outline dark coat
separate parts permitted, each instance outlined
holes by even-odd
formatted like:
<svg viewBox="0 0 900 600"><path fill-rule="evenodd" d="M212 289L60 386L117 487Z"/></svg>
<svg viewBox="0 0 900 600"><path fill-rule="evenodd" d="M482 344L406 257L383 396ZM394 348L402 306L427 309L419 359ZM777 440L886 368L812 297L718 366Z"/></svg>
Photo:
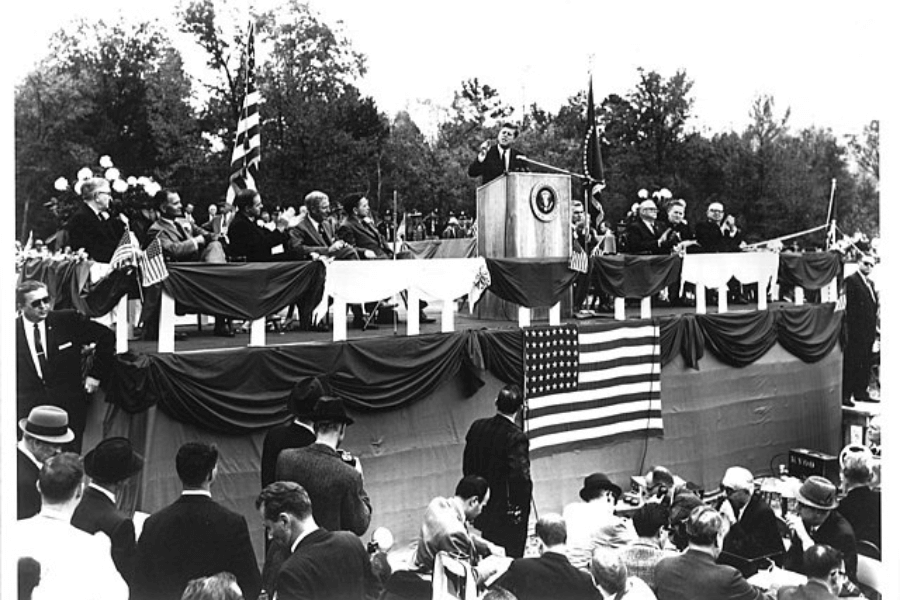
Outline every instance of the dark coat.
<svg viewBox="0 0 900 600"><path fill-rule="evenodd" d="M229 241L227 252L229 259L234 260L241 259L251 262L269 262L288 259L285 253L275 254L271 252L280 245L287 251L287 236L278 230L272 231L259 226L244 214L238 211L228 228L227 236Z"/></svg>
<svg viewBox="0 0 900 600"><path fill-rule="evenodd" d="M39 469L29 457L20 450L17 450L17 520L27 519L36 515L40 512L42 501L36 486L39 474Z"/></svg>
<svg viewBox="0 0 900 600"><path fill-rule="evenodd" d="M372 510L369 498L363 487L363 478L356 469L343 461L335 450L324 444L316 443L305 448L284 450L279 455L276 465L276 480L294 481L304 487L309 494L316 524L330 531L350 531L360 536L364 534L370 523Z"/></svg>
<svg viewBox="0 0 900 600"><path fill-rule="evenodd" d="M638 219L628 224L626 228L625 235L626 245L625 252L629 254L669 254L669 247L660 245L659 241L666 229L657 221L653 222L652 228L647 225L642 219Z"/></svg>
<svg viewBox="0 0 900 600"><path fill-rule="evenodd" d="M716 564L712 556L702 551L688 549L681 555L664 558L657 564L654 572L656 585L656 593L658 600L695 600L699 599L732 600L764 600L764 594L750 585L737 569L730 566Z"/></svg>
<svg viewBox="0 0 900 600"><path fill-rule="evenodd" d="M484 476L490 486L490 499L475 523L487 539L505 547L509 557L521 557L523 553L531 502L532 484L530 473L529 444L526 436L520 428L498 413L495 417L474 421L467 434L463 460L463 474ZM522 515L516 520L508 515L508 507Z"/></svg>
<svg viewBox="0 0 900 600"><path fill-rule="evenodd" d="M127 583L131 582L136 545L134 522L124 513L118 510L113 502L101 492L93 488L88 487L73 514L71 521L72 525L88 533L94 534L101 531L109 537L111 544L111 555L117 569Z"/></svg>
<svg viewBox="0 0 900 600"><path fill-rule="evenodd" d="M723 542L723 551L748 559L756 559L764 556L779 555L784 552L784 548L774 512L761 496L753 494L738 523L731 527Z"/></svg>
<svg viewBox="0 0 900 600"><path fill-rule="evenodd" d="M344 219L338 229L337 236L351 246L355 247L360 259L365 258L363 250L372 250L378 259L389 258L393 256L393 251L385 239L374 226L351 215Z"/></svg>
<svg viewBox="0 0 900 600"><path fill-rule="evenodd" d="M89 319L74 310L50 311L45 323L46 338L43 342L46 354L47 367L42 380L37 373L24 332L23 317L17 318L15 328L17 359L16 365L17 399L17 413L19 419L26 418L33 407L48 404L60 407L67 411L69 418L69 425L76 435L75 445L79 448L86 421L88 399L84 390L84 380L82 369L82 347L92 343L96 344L93 361L87 374L103 382L111 367L115 350L115 334L107 327ZM33 323L27 322L28 327L33 327Z"/></svg>
<svg viewBox="0 0 900 600"><path fill-rule="evenodd" d="M513 593L518 600L600 600L601 596L593 583L592 577L587 571L579 570L572 566L564 555L553 552L545 552L541 557L516 559L511 564L508 570L494 583L492 587L501 587Z"/></svg>
<svg viewBox="0 0 900 600"><path fill-rule="evenodd" d="M197 262L201 260L201 252L193 237L207 233L195 224L183 219L172 220L160 218L151 225L148 230L148 240L155 238L159 239L163 254L166 261L183 262Z"/></svg>
<svg viewBox="0 0 900 600"><path fill-rule="evenodd" d="M878 306L878 300L864 280L862 274L858 272L851 275L844 280L846 299L845 326L847 343L844 348L843 377L843 397L847 398L852 394L858 399L868 398L867 390L872 362L872 347L876 337Z"/></svg>
<svg viewBox="0 0 900 600"><path fill-rule="evenodd" d="M500 156L499 146L495 144L487 152L484 161L478 161L477 157L468 167L468 175L471 177L481 177L481 183L484 184L489 182L504 174L507 170ZM519 158L523 154L513 147L509 147L509 172L524 172L529 170L526 163Z"/></svg>
<svg viewBox="0 0 900 600"><path fill-rule="evenodd" d="M857 577L858 556L856 546L856 538L851 525L839 512L833 510L822 524L810 536L816 544L827 544L842 552L844 557L845 572L849 578L855 582ZM784 567L789 570L803 572L803 549L801 540L795 535L791 546L786 555Z"/></svg>
<svg viewBox="0 0 900 600"><path fill-rule="evenodd" d="M355 250L346 247L333 252L329 248L338 238L330 219L326 219L320 224L322 231L317 228L309 218L300 219L298 225L287 230L288 242L292 255L304 260L310 260L310 254L314 252L321 255L333 257L342 260L350 260L358 258Z"/></svg>
<svg viewBox="0 0 900 600"><path fill-rule="evenodd" d="M359 538L351 533L342 531L335 532L317 529L302 539L293 553L285 562L278 575L276 585L277 597L282 600L363 600L373 580L368 553Z"/></svg>
<svg viewBox="0 0 900 600"><path fill-rule="evenodd" d="M138 540L130 600L179 600L187 583L192 579L227 571L234 574L245 598L256 598L260 589L260 576L245 517L224 508L207 496L184 495L172 504L148 517Z"/></svg>
<svg viewBox="0 0 900 600"><path fill-rule="evenodd" d="M698 224L695 229L695 235L700 247L700 252L707 253L732 252L739 251L742 238L740 230L732 237L722 233L721 226L711 221L707 220Z"/></svg>
<svg viewBox="0 0 900 600"><path fill-rule="evenodd" d="M65 227L69 235L69 244L73 250L84 248L90 258L97 262L109 263L114 252L124 232L124 225L121 220L112 217L105 219L100 218L86 203L82 203L68 221Z"/></svg>
<svg viewBox="0 0 900 600"><path fill-rule="evenodd" d="M261 484L263 488L275 481L277 459L282 450L301 448L311 445L316 441L316 435L309 429L292 421L291 422L273 427L266 434L263 445L261 464Z"/></svg>
<svg viewBox="0 0 900 600"><path fill-rule="evenodd" d="M852 526L857 541L865 540L874 544L880 549L882 548L881 529L881 493L866 487L858 487L851 490L841 501L837 510Z"/></svg>

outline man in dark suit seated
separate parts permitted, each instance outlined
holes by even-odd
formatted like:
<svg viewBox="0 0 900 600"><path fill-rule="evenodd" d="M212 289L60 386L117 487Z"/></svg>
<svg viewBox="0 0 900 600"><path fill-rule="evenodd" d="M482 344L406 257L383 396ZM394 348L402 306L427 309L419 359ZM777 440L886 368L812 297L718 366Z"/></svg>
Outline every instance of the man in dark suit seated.
<svg viewBox="0 0 900 600"><path fill-rule="evenodd" d="M736 225L735 218L731 215L725 216L724 205L719 202L711 202L707 211L707 220L697 224L695 232L700 251L704 253L734 252L739 251L743 238L742 232Z"/></svg>
<svg viewBox="0 0 900 600"><path fill-rule="evenodd" d="M475 521L475 526L480 529L484 538L505 548L507 555L514 558L523 556L527 533L532 490L528 439L516 421L523 404L523 394L517 385L507 385L499 393L496 401L497 413L494 417L474 421L467 434L463 460L463 475L479 475L487 480L491 488L490 499L483 512Z"/></svg>
<svg viewBox="0 0 900 600"><path fill-rule="evenodd" d="M473 177L481 177L481 183L485 184L508 172L519 171L528 171L527 165L522 159L522 154L510 145L518 135L518 127L509 122L502 124L497 136L497 144L492 144L491 140L486 140L480 145L478 154L468 168L468 176Z"/></svg>
<svg viewBox="0 0 900 600"><path fill-rule="evenodd" d="M672 234L671 230L664 227L657 221L658 208L653 200L647 199L641 202L639 206L639 217L626 226L625 236L626 244L625 252L629 254L669 254L670 250L668 243L669 238Z"/></svg>
<svg viewBox="0 0 900 600"><path fill-rule="evenodd" d="M84 249L92 260L103 263L109 263L124 231L123 218L114 218L110 216L111 187L107 180L99 178L85 180L80 190L83 202L69 219L65 226L69 236L69 244L73 250Z"/></svg>
<svg viewBox="0 0 900 600"><path fill-rule="evenodd" d="M730 566L715 563L723 537L723 518L714 508L703 505L693 509L687 521L688 548L684 553L673 557L663 558L656 566L654 575L658 600L695 600L701 598L726 598L730 600L763 600L766 596L747 582L738 570Z"/></svg>
<svg viewBox="0 0 900 600"><path fill-rule="evenodd" d="M134 523L129 516L117 509L116 494L126 481L143 468L143 457L134 451L130 441L122 436L104 439L84 457L84 471L92 479L72 516L71 524L81 530L91 534L102 532L110 538L112 559L122 577L127 583L131 581L136 544Z"/></svg>
<svg viewBox="0 0 900 600"><path fill-rule="evenodd" d="M17 416L24 419L33 407L39 405L54 405L63 408L68 415L69 424L76 435L71 447L79 453L87 418L87 405L90 398L110 371L114 359L115 335L110 329L73 310L51 310L51 299L44 283L30 280L22 283L16 288L16 302L19 313L15 327L16 353ZM88 373L83 376L83 348L94 344L94 358Z"/></svg>
<svg viewBox="0 0 900 600"><path fill-rule="evenodd" d="M227 235L229 242L227 250L229 260L244 260L250 262L269 262L289 259L287 253L288 237L284 232L288 223L280 218L275 231L271 231L257 224L263 204L259 195L255 190L247 189L237 193L233 202L237 212L228 227Z"/></svg>
<svg viewBox="0 0 900 600"><path fill-rule="evenodd" d="M547 600L559 598L570 600L599 600L599 595L590 574L586 570L577 569L570 564L566 555L566 525L561 515L550 513L540 517L536 523L535 532L539 540L541 556L537 558L520 558L513 560L507 571L499 577L492 587L501 587L513 593L518 600Z"/></svg>
<svg viewBox="0 0 900 600"><path fill-rule="evenodd" d="M27 519L39 513L41 508L41 497L37 487L40 470L46 460L61 453L63 445L72 441L76 435L68 426L68 414L62 409L55 406L37 406L31 410L27 418L19 420L18 425L23 434L17 445L17 520Z"/></svg>
<svg viewBox="0 0 900 600"><path fill-rule="evenodd" d="M741 467L731 467L726 470L721 483L725 496L718 508L730 526L723 544L723 552L743 558L751 561L763 557L773 557L776 563L780 564L784 549L775 514L769 505L759 494L755 494L753 477L750 471Z"/></svg>
<svg viewBox="0 0 900 600"><path fill-rule="evenodd" d="M172 504L147 518L137 545L131 589L131 600L179 600L188 582L193 579L226 571L234 574L245 598L256 598L260 590L260 576L245 517L223 507L211 499L210 488L217 475L218 452L215 446L192 442L182 445L176 456L176 469L184 489L180 498Z"/></svg>
<svg viewBox="0 0 900 600"><path fill-rule="evenodd" d="M289 548L291 553L278 572L275 587L277 599L314 598L341 600L363 600L368 590L375 585L368 553L361 540L349 531L329 531L319 527L314 517L315 507L305 489L294 481L278 481L269 485L259 494L256 503L268 535L280 544Z"/></svg>
<svg viewBox="0 0 900 600"><path fill-rule="evenodd" d="M852 526L857 540L871 542L880 550L882 546L881 529L881 492L872 489L873 470L872 465L874 460L869 450L859 446L860 450L849 452L845 449L841 454L843 459L841 476L846 494L839 504L838 511Z"/></svg>
<svg viewBox="0 0 900 600"><path fill-rule="evenodd" d="M804 551L803 558L804 572L808 578L805 584L798 586L791 586L780 589L777 596L778 600L837 600L846 578L841 552L829 546L816 544Z"/></svg>

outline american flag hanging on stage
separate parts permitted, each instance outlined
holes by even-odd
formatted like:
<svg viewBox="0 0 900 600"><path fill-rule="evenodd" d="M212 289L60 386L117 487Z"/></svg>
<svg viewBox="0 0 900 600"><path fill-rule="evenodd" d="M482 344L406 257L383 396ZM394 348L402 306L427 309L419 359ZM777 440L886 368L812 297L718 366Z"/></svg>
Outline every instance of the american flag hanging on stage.
<svg viewBox="0 0 900 600"><path fill-rule="evenodd" d="M644 322L591 325L569 325L538 327L525 330L525 392L527 407L526 427L532 456L539 456L627 439L662 435L663 427L661 415L659 337L658 326Z"/></svg>
<svg viewBox="0 0 900 600"><path fill-rule="evenodd" d="M150 244L145 251L139 254L139 265L142 275L142 287L148 287L166 279L169 275L165 263L160 242L157 236Z"/></svg>
<svg viewBox="0 0 900 600"><path fill-rule="evenodd" d="M243 67L245 90L241 112L239 117L232 156L230 181L226 201L231 204L236 193L244 189L257 189L255 181L260 161L260 128L259 109L260 97L255 85L255 57L254 26L252 21L249 26L248 40Z"/></svg>

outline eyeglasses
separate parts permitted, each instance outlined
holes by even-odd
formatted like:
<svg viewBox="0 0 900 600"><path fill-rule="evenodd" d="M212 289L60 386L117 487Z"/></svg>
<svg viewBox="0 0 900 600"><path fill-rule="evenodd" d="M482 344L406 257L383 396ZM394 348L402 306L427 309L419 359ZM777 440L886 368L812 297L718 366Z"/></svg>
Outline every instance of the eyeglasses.
<svg viewBox="0 0 900 600"><path fill-rule="evenodd" d="M29 303L32 308L38 308L45 304L50 305L50 300L49 295L41 298L36 299Z"/></svg>
<svg viewBox="0 0 900 600"><path fill-rule="evenodd" d="M875 263L874 262L864 261L863 260L862 265L870 267L874 267L875 265Z"/></svg>

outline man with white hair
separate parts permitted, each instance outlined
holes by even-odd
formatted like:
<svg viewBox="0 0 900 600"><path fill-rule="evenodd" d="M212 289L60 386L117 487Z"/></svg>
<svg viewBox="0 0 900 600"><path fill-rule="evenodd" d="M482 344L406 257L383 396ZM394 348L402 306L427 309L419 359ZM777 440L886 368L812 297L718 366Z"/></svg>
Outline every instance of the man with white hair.
<svg viewBox="0 0 900 600"><path fill-rule="evenodd" d="M853 528L857 541L866 540L881 549L881 492L872 489L874 459L871 452L866 446L850 445L841 452L841 479L845 494L839 503L838 510Z"/></svg>
<svg viewBox="0 0 900 600"><path fill-rule="evenodd" d="M626 246L626 252L630 254L669 254L668 241L671 231L664 228L657 220L658 209L654 201L650 199L645 199L639 205L639 218L628 225L625 232Z"/></svg>
<svg viewBox="0 0 900 600"><path fill-rule="evenodd" d="M777 555L778 563L784 550L775 515L768 503L758 494L754 493L754 483L752 473L744 467L734 466L727 469L721 483L724 498L719 507L720 512L730 526L723 544L723 551L748 560L752 560Z"/></svg>
<svg viewBox="0 0 900 600"><path fill-rule="evenodd" d="M726 217L723 204L719 202L712 202L707 209L707 221L697 224L696 231L696 238L702 252L707 253L730 252L739 251L742 240L741 230L736 226L735 219L731 214Z"/></svg>
<svg viewBox="0 0 900 600"><path fill-rule="evenodd" d="M109 182L102 178L92 178L83 182L81 189L82 203L68 220L65 227L69 235L69 244L73 250L83 248L92 260L103 263L109 263L124 231L123 220L111 218L109 210L112 197L112 190Z"/></svg>

